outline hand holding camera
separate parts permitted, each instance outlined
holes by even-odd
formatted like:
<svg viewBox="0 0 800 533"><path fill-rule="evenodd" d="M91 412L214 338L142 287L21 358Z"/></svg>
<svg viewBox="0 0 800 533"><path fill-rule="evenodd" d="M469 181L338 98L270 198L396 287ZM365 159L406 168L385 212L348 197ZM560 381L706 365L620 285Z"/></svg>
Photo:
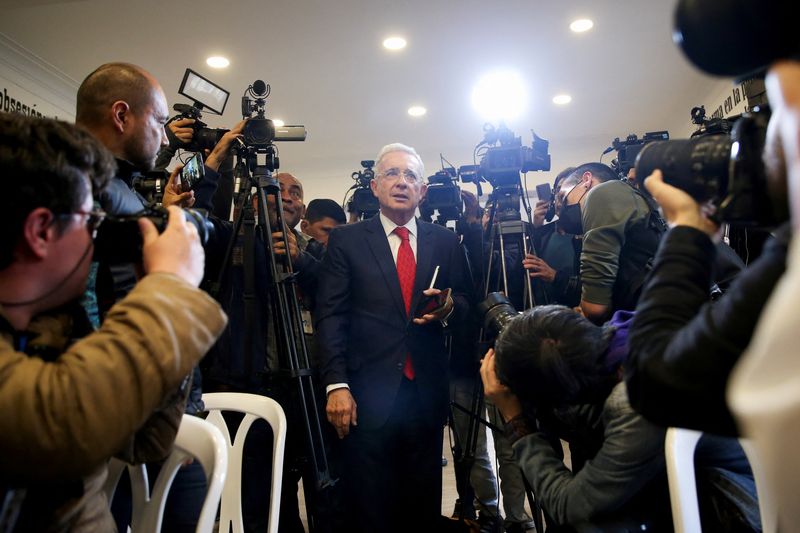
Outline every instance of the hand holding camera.
<svg viewBox="0 0 800 533"><path fill-rule="evenodd" d="M169 219L165 230L160 236L154 223L146 217L139 218L138 222L142 235L143 241L142 256L144 269L146 273L162 272L176 275L196 287L201 283L203 277L205 256L196 227L192 224L187 223L184 213L180 208L174 206L169 208Z"/></svg>
<svg viewBox="0 0 800 533"><path fill-rule="evenodd" d="M165 187L162 199L162 204L165 208L174 205L179 207L188 208L193 206L195 202L194 193L191 189L185 189L182 177L183 167L176 167L171 174Z"/></svg>
<svg viewBox="0 0 800 533"><path fill-rule="evenodd" d="M645 187L659 205L670 227L679 226L689 226L700 230L712 237L718 232L719 225L707 217L702 205L686 192L664 182L662 172L657 169L644 181Z"/></svg>

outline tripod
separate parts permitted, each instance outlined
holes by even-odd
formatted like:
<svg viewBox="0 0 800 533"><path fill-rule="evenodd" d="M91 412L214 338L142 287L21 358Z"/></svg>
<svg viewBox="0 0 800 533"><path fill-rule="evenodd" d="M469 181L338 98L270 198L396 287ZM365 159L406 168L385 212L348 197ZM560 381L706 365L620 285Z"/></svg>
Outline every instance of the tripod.
<svg viewBox="0 0 800 533"><path fill-rule="evenodd" d="M269 277L269 303L272 329L276 346L277 367L270 365L271 378L289 386L292 394L291 405L284 405L290 430L294 428L302 435L306 445L305 452L287 458L294 459L288 467L299 471L302 476L310 531L330 532L331 522L326 515L329 510L329 489L336 481L331 479L306 342L296 284L297 278L289 252L289 231L284 222L280 185L272 173L277 166L274 147L270 144L257 153L266 153L266 164L258 165L255 149L246 148L245 154L240 152L237 167L240 189L232 235L227 247L219 277L211 292L219 293L226 271L230 266L236 241L243 229L244 303L245 326L243 333L243 351L248 354L245 358L245 376L251 376L254 370L252 353L256 347L254 333L263 330L255 321L257 297L255 283L257 257L256 246L262 246L266 272ZM285 256L276 255L273 232L279 232L284 243L287 243Z"/></svg>

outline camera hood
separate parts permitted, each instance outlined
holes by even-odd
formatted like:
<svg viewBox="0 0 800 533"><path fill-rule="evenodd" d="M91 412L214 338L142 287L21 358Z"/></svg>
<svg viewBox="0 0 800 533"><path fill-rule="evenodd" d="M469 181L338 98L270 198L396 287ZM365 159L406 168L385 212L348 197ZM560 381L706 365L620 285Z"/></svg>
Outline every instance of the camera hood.
<svg viewBox="0 0 800 533"><path fill-rule="evenodd" d="M694 65L709 74L744 79L762 73L773 62L780 59L800 59L800 44L795 27L797 3L793 0L679 0L675 12L675 27L673 38Z"/></svg>

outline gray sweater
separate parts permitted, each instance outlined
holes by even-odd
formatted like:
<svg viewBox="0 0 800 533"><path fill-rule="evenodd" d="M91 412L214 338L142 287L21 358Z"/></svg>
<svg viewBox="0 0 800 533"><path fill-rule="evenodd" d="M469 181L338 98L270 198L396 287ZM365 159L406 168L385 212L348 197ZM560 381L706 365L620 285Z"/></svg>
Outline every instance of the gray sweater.
<svg viewBox="0 0 800 533"><path fill-rule="evenodd" d="M559 524L578 524L592 519L596 516L613 512L621 507L653 480L665 472L664 449L665 429L652 424L633 411L628 401L625 383L616 385L604 403L601 419L604 427L602 448L576 473L571 472L564 464L560 457L541 433L528 434L514 443L515 457L532 486L535 494L551 517Z"/></svg>

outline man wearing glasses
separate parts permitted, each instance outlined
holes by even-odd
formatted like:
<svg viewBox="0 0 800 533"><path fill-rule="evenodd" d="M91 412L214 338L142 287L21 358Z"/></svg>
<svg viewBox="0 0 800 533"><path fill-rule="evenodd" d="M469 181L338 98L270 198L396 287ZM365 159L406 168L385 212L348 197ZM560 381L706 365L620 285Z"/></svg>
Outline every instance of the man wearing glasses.
<svg viewBox="0 0 800 533"><path fill-rule="evenodd" d="M380 215L355 224L337 227L330 234L327 251L320 269L315 322L321 353L321 378L327 392L327 417L344 443L353 531L432 531L441 513L441 457L443 429L448 407L447 356L443 332L444 325L461 320L469 309L469 285L465 257L456 235L447 229L415 219L416 209L426 190L421 159L414 149L398 143L385 146L376 159L376 175L370 186L380 205ZM426 296L440 297L429 309L422 310ZM446 289L453 289L448 298L441 296Z"/></svg>
<svg viewBox="0 0 800 533"><path fill-rule="evenodd" d="M566 233L584 236L580 263L581 293L580 307L584 315L597 324L604 322L615 310L633 310L661 236L665 228L656 210L639 191L619 179L612 169L602 163L586 163L579 166L562 184L556 198L560 207L558 224Z"/></svg>
<svg viewBox="0 0 800 533"><path fill-rule="evenodd" d="M202 277L204 256L195 228L185 222L178 208L171 208L169 226L161 236L151 222L142 219L144 277L124 300L112 307L101 329L94 333L78 300L83 293L92 257L94 233L104 213L93 208L93 197L104 188L114 169L112 157L91 135L67 123L0 113L0 179L4 180L0 204L0 406L4 414L0 423L0 523L15 531L111 531L114 527L103 490L107 461L111 456L135 450L142 442L133 437L154 410L174 394L182 380L208 349L225 326L226 318L215 302L197 287ZM169 432L147 434L147 448L159 448L165 456L173 442L176 426Z"/></svg>

